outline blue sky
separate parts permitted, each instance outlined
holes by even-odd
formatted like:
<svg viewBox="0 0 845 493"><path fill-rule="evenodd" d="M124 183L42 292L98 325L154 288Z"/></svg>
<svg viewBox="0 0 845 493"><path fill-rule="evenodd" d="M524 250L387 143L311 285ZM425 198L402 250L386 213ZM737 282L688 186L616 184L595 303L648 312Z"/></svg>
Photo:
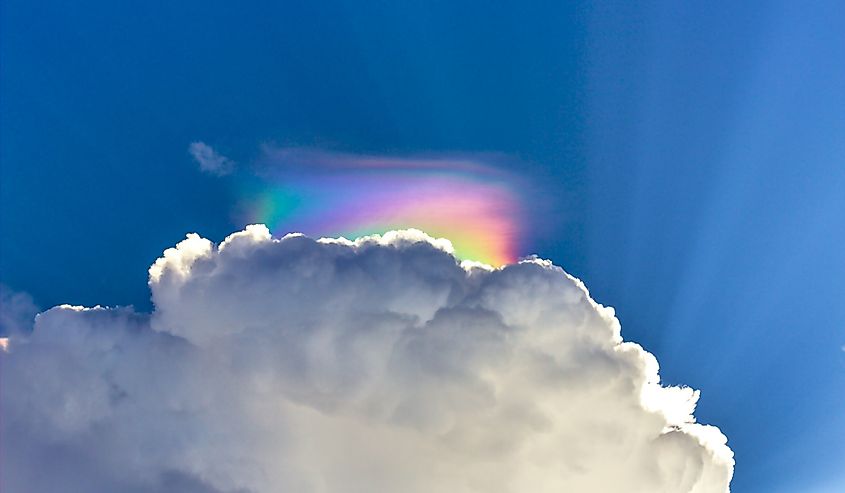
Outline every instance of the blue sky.
<svg viewBox="0 0 845 493"><path fill-rule="evenodd" d="M317 147L353 153L497 152L519 157L520 173L546 184L553 206L538 208L544 226L529 251L553 260L586 282L596 300L616 307L625 336L657 354L665 381L702 389L697 419L720 425L737 456L734 491L838 491L845 486L845 351L845 63L845 6L838 2L711 3L703 7L664 2L635 6L626 3L532 3L516 7L485 2L266 2L245 6L232 2L149 2L131 6L108 2L9 2L0 7L0 283L30 293L42 308L60 303L150 306L146 268L168 247L192 230L218 241L241 225L232 213L236 197L225 179L199 173L186 148L199 139L242 164L256 159L261 143Z"/></svg>

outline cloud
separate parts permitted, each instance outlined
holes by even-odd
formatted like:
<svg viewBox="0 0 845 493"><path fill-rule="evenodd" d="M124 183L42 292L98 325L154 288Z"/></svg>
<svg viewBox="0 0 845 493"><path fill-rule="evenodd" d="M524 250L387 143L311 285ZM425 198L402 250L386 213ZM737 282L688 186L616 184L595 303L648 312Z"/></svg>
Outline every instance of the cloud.
<svg viewBox="0 0 845 493"><path fill-rule="evenodd" d="M2 491L67 491L340 492L471 493L594 491L721 493L727 491L733 468L732 454L718 428L695 423L693 412L700 394L692 389L660 386L656 359L633 342L623 342L613 310L593 302L583 284L549 262L533 258L498 269L455 261L450 243L410 230L357 239L313 239L297 234L274 240L264 226L249 226L218 245L193 234L163 254L150 269L150 286L156 309L150 315L123 308L58 306L38 315L33 332L11 340L8 353L2 353Z"/></svg>
<svg viewBox="0 0 845 493"><path fill-rule="evenodd" d="M529 202L534 213L545 209L539 188L529 186L527 175L514 172L525 164L504 155L491 153L429 154L408 156L352 154L307 148L264 145L256 167L256 176L245 181L238 191L241 197L238 214L245 223L264 223L278 234L296 230L309 235L354 236L381 233L391 230L417 228L437 236L448 237L453 242L457 257L480 260L497 266L514 262L536 228L530 226L538 214L528 214L525 205Z"/></svg>
<svg viewBox="0 0 845 493"><path fill-rule="evenodd" d="M16 334L28 331L32 326L33 321L39 309L34 302L31 296L24 292L15 291L4 284L0 283L0 336L5 336L11 334Z"/></svg>
<svg viewBox="0 0 845 493"><path fill-rule="evenodd" d="M234 161L216 152L212 147L201 141L190 143L188 150L191 155L198 163L201 171L218 176L228 175L234 171L235 165Z"/></svg>
<svg viewBox="0 0 845 493"><path fill-rule="evenodd" d="M498 177L509 180L520 180L521 176L506 172L507 168L520 164L517 160L504 154L489 152L476 153L426 154L413 156L356 154L304 147L281 147L265 143L261 148L261 156L258 170L264 175L316 173L356 172L377 170L388 171L401 170L415 172L431 171L440 173L447 172L458 172L490 177Z"/></svg>

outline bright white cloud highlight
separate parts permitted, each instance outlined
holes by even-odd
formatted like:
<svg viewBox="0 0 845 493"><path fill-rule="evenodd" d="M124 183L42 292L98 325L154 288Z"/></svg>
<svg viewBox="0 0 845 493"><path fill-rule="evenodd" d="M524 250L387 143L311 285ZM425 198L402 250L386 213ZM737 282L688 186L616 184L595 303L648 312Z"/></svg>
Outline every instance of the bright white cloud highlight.
<svg viewBox="0 0 845 493"><path fill-rule="evenodd" d="M190 143L188 150L190 154L198 163L201 171L207 173L219 176L223 176L232 173L235 168L235 163L230 159L220 154L207 144L200 141Z"/></svg>
<svg viewBox="0 0 845 493"><path fill-rule="evenodd" d="M274 240L264 226L251 226L217 245L194 234L166 252L149 270L155 310L150 316L124 308L57 307L40 314L30 335L12 335L8 352L2 354L2 491L32 491L393 493L660 492L721 493L727 491L733 468L732 454L718 428L695 423L693 412L700 394L692 389L660 386L656 359L635 343L623 342L613 310L594 303L582 283L547 261L533 259L496 270L456 262L447 240L434 240L415 230L354 240L313 240L297 234Z"/></svg>

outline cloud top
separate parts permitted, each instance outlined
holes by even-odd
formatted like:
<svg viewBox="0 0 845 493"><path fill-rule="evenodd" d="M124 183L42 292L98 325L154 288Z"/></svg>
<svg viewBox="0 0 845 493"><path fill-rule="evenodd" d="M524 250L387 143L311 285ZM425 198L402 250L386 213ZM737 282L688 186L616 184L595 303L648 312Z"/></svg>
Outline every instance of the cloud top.
<svg viewBox="0 0 845 493"><path fill-rule="evenodd" d="M127 308L56 307L39 315L31 334L12 336L7 352L0 352L2 388L3 491L88 491L317 492L522 493L529 491L726 492L733 470L732 454L718 428L695 423L693 412L700 393L689 388L660 386L656 359L634 343L623 341L613 310L593 302L583 284L546 260L532 259L494 269L457 261L447 240L437 240L417 231L401 231L355 239L313 239L296 234L277 239L263 226L251 226L217 244L193 234L163 254L149 270L155 310L144 315Z"/></svg>
<svg viewBox="0 0 845 493"><path fill-rule="evenodd" d="M228 175L234 171L235 165L234 161L220 154L207 144L201 141L197 141L190 144L188 148L189 153L199 165L201 171L207 173L218 176Z"/></svg>

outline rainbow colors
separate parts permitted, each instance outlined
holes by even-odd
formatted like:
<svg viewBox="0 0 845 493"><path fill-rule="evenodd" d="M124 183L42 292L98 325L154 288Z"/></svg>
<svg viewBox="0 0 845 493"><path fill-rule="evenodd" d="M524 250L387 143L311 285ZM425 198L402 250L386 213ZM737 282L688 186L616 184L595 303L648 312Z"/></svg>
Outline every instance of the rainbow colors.
<svg viewBox="0 0 845 493"><path fill-rule="evenodd" d="M245 200L247 221L267 224L276 235L299 231L310 236L344 236L348 238L406 228L417 228L433 236L451 239L458 258L479 261L498 266L515 261L520 253L522 214L515 178L483 162L479 157L396 158L348 155L294 148L266 149L259 179L242 184L241 192Z"/></svg>

